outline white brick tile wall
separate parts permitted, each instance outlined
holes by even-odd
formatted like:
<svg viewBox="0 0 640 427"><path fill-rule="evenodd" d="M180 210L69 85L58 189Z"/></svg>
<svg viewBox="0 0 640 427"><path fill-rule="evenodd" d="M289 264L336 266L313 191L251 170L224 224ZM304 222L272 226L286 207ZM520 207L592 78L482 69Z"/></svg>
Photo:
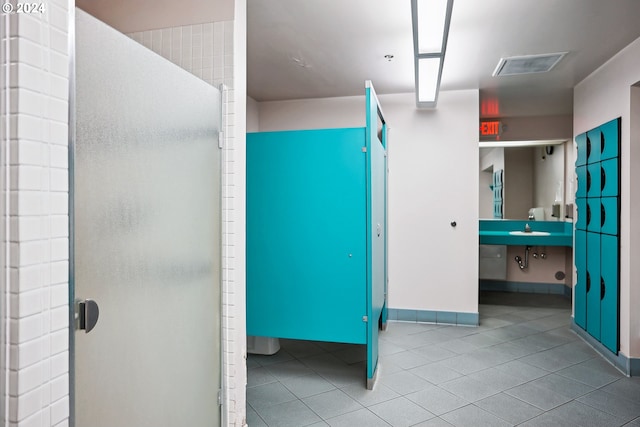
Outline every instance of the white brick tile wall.
<svg viewBox="0 0 640 427"><path fill-rule="evenodd" d="M10 34L9 44L4 42L5 32L1 33L0 64L2 68L1 91L9 99L0 106L0 121L2 125L0 176L8 176L8 181L2 181L3 192L10 190L8 199L2 199L2 222L9 227L0 226L2 246L10 256L0 290L5 303L0 309L4 320L9 326L4 332L3 345L9 345L7 360L8 371L2 371L7 386L8 426L17 427L66 425L68 417L69 374L68 369L68 186L67 161L69 64L67 27L69 22L69 5L67 0L51 0L46 3L46 13L0 15L1 28Z"/></svg>

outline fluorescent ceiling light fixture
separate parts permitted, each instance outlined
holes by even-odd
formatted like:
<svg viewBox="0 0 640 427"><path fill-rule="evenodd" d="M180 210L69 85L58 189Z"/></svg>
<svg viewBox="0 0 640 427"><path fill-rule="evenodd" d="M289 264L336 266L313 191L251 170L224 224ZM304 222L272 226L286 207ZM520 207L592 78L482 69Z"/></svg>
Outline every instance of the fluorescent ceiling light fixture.
<svg viewBox="0 0 640 427"><path fill-rule="evenodd" d="M418 108L435 108L437 101L444 60L453 4L453 0L411 0L414 50L415 81L416 89L416 103Z"/></svg>
<svg viewBox="0 0 640 427"><path fill-rule="evenodd" d="M418 102L431 102L435 103L437 96L439 82L438 80L440 69L441 58L437 57L432 58L428 57L429 58L418 58L418 77L419 85L417 86L418 94Z"/></svg>

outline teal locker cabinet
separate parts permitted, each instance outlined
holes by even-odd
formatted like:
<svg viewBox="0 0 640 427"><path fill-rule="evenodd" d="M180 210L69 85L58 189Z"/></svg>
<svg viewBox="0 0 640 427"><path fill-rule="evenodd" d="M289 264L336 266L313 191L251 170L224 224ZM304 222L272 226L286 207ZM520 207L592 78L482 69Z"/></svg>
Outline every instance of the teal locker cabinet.
<svg viewBox="0 0 640 427"><path fill-rule="evenodd" d="M574 291L574 322L611 351L617 354L619 345L619 270L620 202L620 119L618 118L580 135L575 138L578 147L576 170L578 185L576 193L577 219L575 225L575 237L574 254L577 273L577 281Z"/></svg>
<svg viewBox="0 0 640 427"><path fill-rule="evenodd" d="M247 267L246 315L248 336L256 336L362 344L367 346L367 387L371 388L375 379L378 357L378 328L386 323L387 245L387 151L386 124L373 88L368 81L366 89L367 127L247 133Z"/></svg>

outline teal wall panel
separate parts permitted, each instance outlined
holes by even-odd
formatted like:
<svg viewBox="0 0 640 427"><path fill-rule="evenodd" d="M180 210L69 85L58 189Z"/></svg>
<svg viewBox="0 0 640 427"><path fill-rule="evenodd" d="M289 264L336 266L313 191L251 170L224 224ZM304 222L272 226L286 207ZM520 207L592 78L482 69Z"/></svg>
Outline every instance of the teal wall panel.
<svg viewBox="0 0 640 427"><path fill-rule="evenodd" d="M619 341L619 318L618 314L619 308L619 291L618 287L619 275L619 240L617 236L611 236L602 234L601 239L601 279L602 283L601 298L601 334L600 341L610 350L615 353L618 349Z"/></svg>
<svg viewBox="0 0 640 427"><path fill-rule="evenodd" d="M247 134L247 335L357 343L366 343L366 324L362 319L366 314L366 222L365 155L362 151L365 141L365 128L304 131L270 132Z"/></svg>

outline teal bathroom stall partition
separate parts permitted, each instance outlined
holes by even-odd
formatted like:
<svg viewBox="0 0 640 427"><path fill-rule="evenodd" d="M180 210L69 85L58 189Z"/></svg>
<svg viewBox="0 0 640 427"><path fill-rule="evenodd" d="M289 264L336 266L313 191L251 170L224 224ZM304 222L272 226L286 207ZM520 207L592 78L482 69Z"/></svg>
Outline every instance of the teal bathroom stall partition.
<svg viewBox="0 0 640 427"><path fill-rule="evenodd" d="M372 387L376 376L379 324L386 324L387 248L387 157L386 124L373 88L366 84L367 127L247 133L247 335L360 344L367 345L367 387Z"/></svg>

